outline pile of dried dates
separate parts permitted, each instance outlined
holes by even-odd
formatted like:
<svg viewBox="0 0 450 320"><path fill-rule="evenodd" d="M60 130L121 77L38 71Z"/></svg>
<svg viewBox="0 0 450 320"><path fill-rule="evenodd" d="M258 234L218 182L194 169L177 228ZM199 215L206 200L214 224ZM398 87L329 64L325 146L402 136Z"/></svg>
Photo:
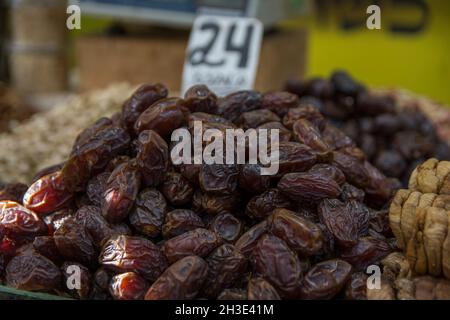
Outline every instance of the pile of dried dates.
<svg viewBox="0 0 450 320"><path fill-rule="evenodd" d="M299 96L302 104L311 104L318 108L327 118L331 120L363 150L368 160L387 176L397 178L402 181L403 185L407 186L410 174L417 165L432 157L442 160L450 159L450 149L447 143L439 138L431 121L417 108L409 108L400 110L396 105L395 100L389 96L371 93L362 85L345 72L339 71L331 75L330 79L316 78L301 82L296 80L289 81L286 85L286 90Z"/></svg>
<svg viewBox="0 0 450 320"><path fill-rule="evenodd" d="M430 159L416 168L412 174L409 184L409 189L402 189L397 192L392 202L389 215L391 228L397 239L399 248L403 249L411 269L415 274L422 275L428 274L437 277L444 277L450 280L450 223L450 162Z"/></svg>
<svg viewBox="0 0 450 320"><path fill-rule="evenodd" d="M83 299L309 299L366 299L364 272L368 266L379 262L396 248L396 241L389 227L387 204L398 187L398 181L387 178L373 166L348 136L327 121L313 104L301 102L296 95L286 92L261 93L254 91L241 91L219 98L205 86L194 86L181 98L168 98L168 90L161 84L142 85L124 104L122 112L110 118L103 118L80 133L66 162L46 169L36 175L31 186L8 184L0 189L0 280L7 286L23 290L39 291ZM280 130L278 175L260 176L260 164L173 164L171 133L178 128L192 129L194 121L202 121L203 127L224 130L231 128L263 128ZM337 82L341 91L347 92L346 83Z"/></svg>

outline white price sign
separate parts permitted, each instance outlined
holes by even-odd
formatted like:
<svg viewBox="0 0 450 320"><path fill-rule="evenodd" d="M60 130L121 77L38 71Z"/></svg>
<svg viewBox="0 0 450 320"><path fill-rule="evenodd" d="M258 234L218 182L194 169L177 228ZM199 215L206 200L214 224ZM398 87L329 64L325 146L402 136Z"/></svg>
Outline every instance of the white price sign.
<svg viewBox="0 0 450 320"><path fill-rule="evenodd" d="M183 71L182 92L184 93L192 86L196 84L205 84L214 92L221 96L239 90L248 90L253 88L256 75L263 32L263 25L259 20L252 18L217 16L204 15L196 18L191 33Z"/></svg>

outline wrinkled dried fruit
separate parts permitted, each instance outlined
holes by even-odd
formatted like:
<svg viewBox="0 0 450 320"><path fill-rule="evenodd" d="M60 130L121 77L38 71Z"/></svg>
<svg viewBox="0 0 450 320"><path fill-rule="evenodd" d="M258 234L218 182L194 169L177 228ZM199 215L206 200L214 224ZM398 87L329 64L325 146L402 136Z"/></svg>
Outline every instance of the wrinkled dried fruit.
<svg viewBox="0 0 450 320"><path fill-rule="evenodd" d="M310 270L306 274L301 282L299 294L302 299L311 300L320 300L331 299L341 291L351 274L352 266L346 262L338 259L318 263Z"/></svg>
<svg viewBox="0 0 450 320"><path fill-rule="evenodd" d="M230 214L226 213L224 214L218 215L214 217L209 227L209 229L218 235L223 241L233 243L238 239L242 232L243 228L242 222L237 218Z"/></svg>
<svg viewBox="0 0 450 320"><path fill-rule="evenodd" d="M167 204L163 195L157 189L145 189L137 196L136 204L129 217L130 224L139 232L150 237L156 237L161 233L161 229L164 222L165 216L167 209Z"/></svg>
<svg viewBox="0 0 450 320"><path fill-rule="evenodd" d="M219 247L215 250L212 253L206 260L208 267L208 274L204 284L204 288L203 290L207 297L215 297L224 289L231 287L241 275L241 274L245 272L247 267L247 258L235 249L234 245L226 244Z"/></svg>
<svg viewBox="0 0 450 320"><path fill-rule="evenodd" d="M144 238L119 235L111 238L105 242L98 258L101 265L107 269L117 272L135 272L150 281L155 281L167 267L167 261L159 248L149 240Z"/></svg>
<svg viewBox="0 0 450 320"><path fill-rule="evenodd" d="M137 165L142 176L142 182L145 187L149 187L158 186L163 180L169 164L169 156L168 147L165 141L154 131L144 131L140 133L137 142L137 148L138 152L136 157Z"/></svg>
<svg viewBox="0 0 450 320"><path fill-rule="evenodd" d="M295 253L289 248L285 242L277 237L271 235L265 234L259 240L250 258L250 261L254 271L270 282L278 291L283 298L294 298L299 287L302 276L302 272L299 259Z"/></svg>
<svg viewBox="0 0 450 320"><path fill-rule="evenodd" d="M220 245L221 241L219 237L213 232L206 229L198 228L167 240L163 245L162 250L169 263L172 263L181 259L186 256L195 255L202 257L206 256L213 250Z"/></svg>
<svg viewBox="0 0 450 320"><path fill-rule="evenodd" d="M171 172L166 174L164 181L163 181L161 190L164 195L171 204L175 206L181 206L189 204L193 196L194 190L189 181L180 174L175 172Z"/></svg>
<svg viewBox="0 0 450 320"><path fill-rule="evenodd" d="M248 300L279 300L281 299L278 293L274 287L267 281L262 278L252 278L248 283L248 289L247 287L248 295Z"/></svg>
<svg viewBox="0 0 450 320"><path fill-rule="evenodd" d="M200 290L206 278L208 271L208 265L204 260L196 256L188 256L178 261L170 266L153 284L147 292L145 296L145 300L191 300L195 298Z"/></svg>
<svg viewBox="0 0 450 320"><path fill-rule="evenodd" d="M204 228L204 224L200 217L194 212L190 210L184 209L178 209L167 213L164 224L162 230L163 237L166 239L172 238L198 228Z"/></svg>
<svg viewBox="0 0 450 320"><path fill-rule="evenodd" d="M149 286L146 280L141 277L137 274L133 272L127 272L114 276L111 280L109 287L109 291L113 298L117 300L143 300Z"/></svg>

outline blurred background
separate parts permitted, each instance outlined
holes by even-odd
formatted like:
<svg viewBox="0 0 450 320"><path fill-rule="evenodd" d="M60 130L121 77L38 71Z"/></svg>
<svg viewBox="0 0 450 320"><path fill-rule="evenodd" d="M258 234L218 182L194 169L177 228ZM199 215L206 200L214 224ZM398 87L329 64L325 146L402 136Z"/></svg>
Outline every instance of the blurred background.
<svg viewBox="0 0 450 320"><path fill-rule="evenodd" d="M101 88L116 82L140 83L146 81L164 82L171 90L179 91L186 46L192 21L198 13L242 15L257 17L265 24L265 34L255 88L263 91L280 89L288 78L296 77L327 76L335 69L345 69L356 78L370 86L404 88L446 104L450 104L450 44L448 40L450 27L450 2L437 0L285 0L281 1L225 0L80 0L76 1L52 0L0 0L0 81L4 92L6 87L13 90L26 103L46 107L69 93ZM366 26L366 9L372 3L381 7L382 30L368 30ZM65 23L69 15L66 11L69 4L77 4L81 9L81 29L68 30Z"/></svg>

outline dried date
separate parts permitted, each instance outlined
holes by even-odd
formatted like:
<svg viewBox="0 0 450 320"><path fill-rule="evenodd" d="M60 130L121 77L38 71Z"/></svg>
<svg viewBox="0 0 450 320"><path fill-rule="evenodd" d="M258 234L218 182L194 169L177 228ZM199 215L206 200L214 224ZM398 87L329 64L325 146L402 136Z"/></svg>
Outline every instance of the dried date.
<svg viewBox="0 0 450 320"><path fill-rule="evenodd" d="M159 248L149 240L140 237L136 237L121 235L111 237L105 242L99 256L99 263L105 268L117 272L135 272L142 276L149 281L155 281L167 267L167 261Z"/></svg>
<svg viewBox="0 0 450 320"><path fill-rule="evenodd" d="M243 224L239 219L228 213L218 215L214 217L209 227L209 229L217 234L223 241L233 243L238 239L242 232L243 228Z"/></svg>
<svg viewBox="0 0 450 320"><path fill-rule="evenodd" d="M194 212L190 210L186 209L177 209L170 212L166 215L164 224L162 228L162 234L165 239L173 238L189 231L199 228L204 228L205 226L201 218Z"/></svg>
<svg viewBox="0 0 450 320"><path fill-rule="evenodd" d="M166 174L166 175L164 180L162 184L161 190L164 195L171 204L175 206L181 206L189 204L193 196L194 190L189 181L180 174L175 172L170 172Z"/></svg>
<svg viewBox="0 0 450 320"><path fill-rule="evenodd" d="M145 189L140 192L137 198L135 206L129 217L130 224L139 232L150 237L157 237L161 232L167 210L167 203L163 195L157 189Z"/></svg>
<svg viewBox="0 0 450 320"><path fill-rule="evenodd" d="M186 256L195 255L202 257L207 256L213 250L221 244L221 238L213 232L209 230L201 228L198 228L167 240L162 246L162 250L169 263L172 263L181 259Z"/></svg>
<svg viewBox="0 0 450 320"><path fill-rule="evenodd" d="M136 157L137 165L142 176L142 182L145 187L153 187L158 185L163 182L165 174L169 165L169 153L167 144L155 131L144 131L140 133L137 142L137 148L138 152Z"/></svg>
<svg viewBox="0 0 450 320"><path fill-rule="evenodd" d="M248 282L248 286L247 290L248 294L248 300L281 300L280 296L274 287L267 281L262 278L253 278Z"/></svg>
<svg viewBox="0 0 450 320"><path fill-rule="evenodd" d="M180 260L173 264L154 282L145 295L145 300L191 300L195 298L202 287L208 273L208 265L204 260L196 256L189 256Z"/></svg>
<svg viewBox="0 0 450 320"><path fill-rule="evenodd" d="M137 274L133 272L127 272L114 276L111 280L109 287L109 291L113 298L117 300L143 300L149 286L146 280Z"/></svg>

